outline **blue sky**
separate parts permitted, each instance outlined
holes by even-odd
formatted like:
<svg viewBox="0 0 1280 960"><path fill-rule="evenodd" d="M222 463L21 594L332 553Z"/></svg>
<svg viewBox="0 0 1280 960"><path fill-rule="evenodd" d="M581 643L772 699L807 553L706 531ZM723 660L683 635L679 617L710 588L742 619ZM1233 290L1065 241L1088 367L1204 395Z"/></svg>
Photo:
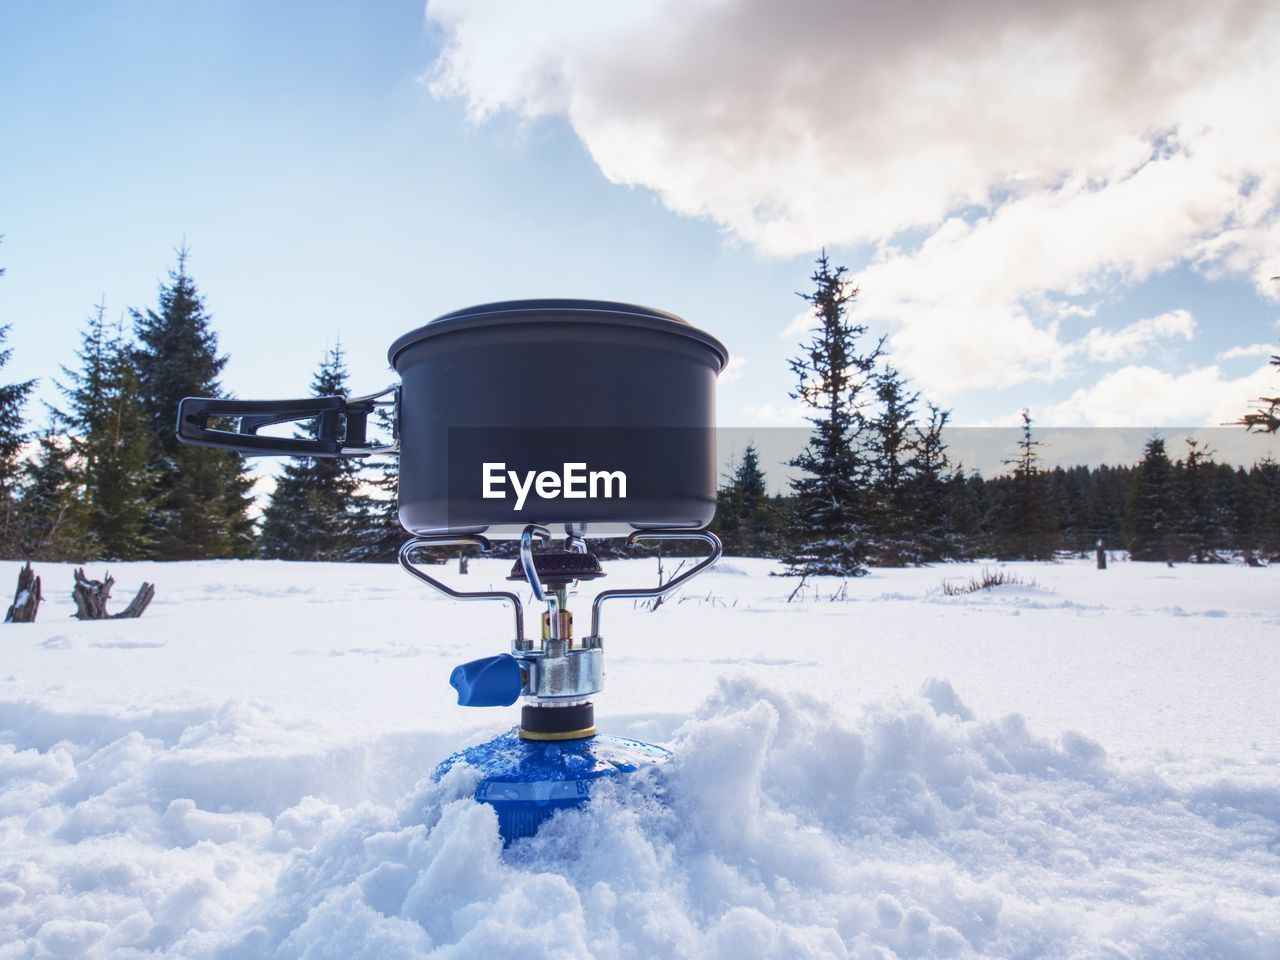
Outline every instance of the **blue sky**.
<svg viewBox="0 0 1280 960"><path fill-rule="evenodd" d="M892 217L912 199L858 216L872 205L810 191L790 144L762 120L756 141L749 114L712 136L700 121L691 134L680 101L717 95L693 75L672 101L654 100L655 81L585 56L619 43L622 28L649 35L666 24L595 22L572 4L549 4L531 29L514 6L404 3L224 3L205 5L122 2L107 4L8 4L0 40L0 267L0 321L11 323L9 378L40 377L40 399L53 399L51 379L71 357L82 321L104 295L110 317L154 303L157 286L183 237L229 360L224 385L242 398L303 392L326 346L341 337L357 393L386 386L385 348L397 335L448 310L488 300L538 296L584 296L638 302L674 311L723 338L740 364L720 388L720 420L728 425L795 423L787 364L814 252L823 245L862 282L866 321L889 335L908 372L965 423L1003 422L1025 405L1066 426L1128 416L1127 425L1204 423L1258 392L1280 309L1257 279L1262 258L1202 252L1243 216L1234 209L1188 237L1199 252L1079 261L1056 271L1011 260L1005 275L1042 272L1044 279L1006 290L957 291L963 305L913 300L911 273L970 276L965 253L1035 201L1065 205L1072 170L1056 171L1008 202L993 188L985 201ZM690 137L687 158L641 145L655 128ZM1145 384L1179 402L1135 408L1128 396ZM1100 182L1118 189L1137 176L1132 165ZM953 169L954 144L941 143L937 170ZM871 178L878 170L853 153L848 169ZM1052 249L1057 225L1047 217L1037 234ZM974 163L975 184L1004 175ZM1080 165L1091 200L1100 174ZM1025 334L1026 344L997 363L999 352ZM1274 221L1268 212L1249 226L1265 231ZM895 196L893 183L863 196ZM539 58L522 65L507 50ZM972 356L942 341L972 344Z"/></svg>

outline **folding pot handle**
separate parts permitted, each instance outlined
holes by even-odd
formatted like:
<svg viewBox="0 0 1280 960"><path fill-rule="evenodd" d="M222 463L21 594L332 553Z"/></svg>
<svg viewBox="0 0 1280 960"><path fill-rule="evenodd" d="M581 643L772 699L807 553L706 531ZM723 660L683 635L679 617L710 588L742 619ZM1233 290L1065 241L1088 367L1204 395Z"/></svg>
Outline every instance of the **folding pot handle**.
<svg viewBox="0 0 1280 960"><path fill-rule="evenodd" d="M177 440L191 445L229 449L248 455L304 456L338 458L394 453L398 451L398 428L391 444L378 446L367 439L368 416L380 406L398 406L399 386L394 386L377 394L354 398L335 396L266 401L190 397L180 401L177 422ZM315 419L315 437L311 439L259 436L257 431L270 425ZM213 418L236 420L234 430L210 427Z"/></svg>

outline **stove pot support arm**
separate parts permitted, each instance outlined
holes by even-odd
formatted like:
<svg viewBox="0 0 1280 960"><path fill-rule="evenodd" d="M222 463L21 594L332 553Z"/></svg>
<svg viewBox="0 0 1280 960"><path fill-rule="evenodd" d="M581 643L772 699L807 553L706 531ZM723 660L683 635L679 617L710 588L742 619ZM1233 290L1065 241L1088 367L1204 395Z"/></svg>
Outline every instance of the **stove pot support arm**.
<svg viewBox="0 0 1280 960"><path fill-rule="evenodd" d="M692 540L701 541L710 548L711 554L690 569L666 582L652 588L620 589L607 590L598 594L593 601L590 640L598 640L600 636L600 626L601 608L606 601L617 599L633 599L654 598L666 595L715 564L722 555L723 547L718 537L710 531L682 531L640 530L631 534L626 541L627 547L642 541L661 541Z"/></svg>

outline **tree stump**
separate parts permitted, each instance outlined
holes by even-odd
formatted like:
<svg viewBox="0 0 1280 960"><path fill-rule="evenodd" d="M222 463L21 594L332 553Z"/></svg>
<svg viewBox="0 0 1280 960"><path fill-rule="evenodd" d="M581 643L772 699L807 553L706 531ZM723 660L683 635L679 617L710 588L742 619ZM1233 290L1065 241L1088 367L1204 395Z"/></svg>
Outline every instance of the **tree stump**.
<svg viewBox="0 0 1280 960"><path fill-rule="evenodd" d="M136 618L141 616L155 595L155 588L153 584L144 582L137 593L124 610L112 616L112 618Z"/></svg>
<svg viewBox="0 0 1280 960"><path fill-rule="evenodd" d="M75 584L71 595L77 609L74 616L81 620L119 619L140 617L154 597L155 589L153 584L144 582L136 595L123 611L113 615L107 612L106 605L115 582L109 574L105 576L104 581L89 580L80 567L74 572Z"/></svg>
<svg viewBox="0 0 1280 960"><path fill-rule="evenodd" d="M1107 558L1102 539L1098 538L1096 542L1096 569L1103 570L1107 569Z"/></svg>
<svg viewBox="0 0 1280 960"><path fill-rule="evenodd" d="M41 582L39 577L35 576L31 565L28 561L19 572L14 602L7 611L5 622L22 623L30 623L35 621L40 603L43 598L41 591Z"/></svg>

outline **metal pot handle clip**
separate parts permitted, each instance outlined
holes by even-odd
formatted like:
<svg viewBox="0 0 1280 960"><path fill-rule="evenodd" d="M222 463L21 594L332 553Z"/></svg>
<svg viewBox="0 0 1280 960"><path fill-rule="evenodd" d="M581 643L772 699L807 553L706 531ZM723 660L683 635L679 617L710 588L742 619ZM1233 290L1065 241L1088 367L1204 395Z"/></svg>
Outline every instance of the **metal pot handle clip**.
<svg viewBox="0 0 1280 960"><path fill-rule="evenodd" d="M398 416L400 387L395 385L377 393L353 398L334 396L268 401L191 397L180 400L177 422L177 439L186 444L233 450L249 456L273 455L336 458L394 454L398 452ZM397 414L391 444L376 444L367 439L368 418L378 407L394 407ZM315 438L291 438L257 435L264 426L315 419ZM214 427L210 422L215 419L236 421L234 428Z"/></svg>

